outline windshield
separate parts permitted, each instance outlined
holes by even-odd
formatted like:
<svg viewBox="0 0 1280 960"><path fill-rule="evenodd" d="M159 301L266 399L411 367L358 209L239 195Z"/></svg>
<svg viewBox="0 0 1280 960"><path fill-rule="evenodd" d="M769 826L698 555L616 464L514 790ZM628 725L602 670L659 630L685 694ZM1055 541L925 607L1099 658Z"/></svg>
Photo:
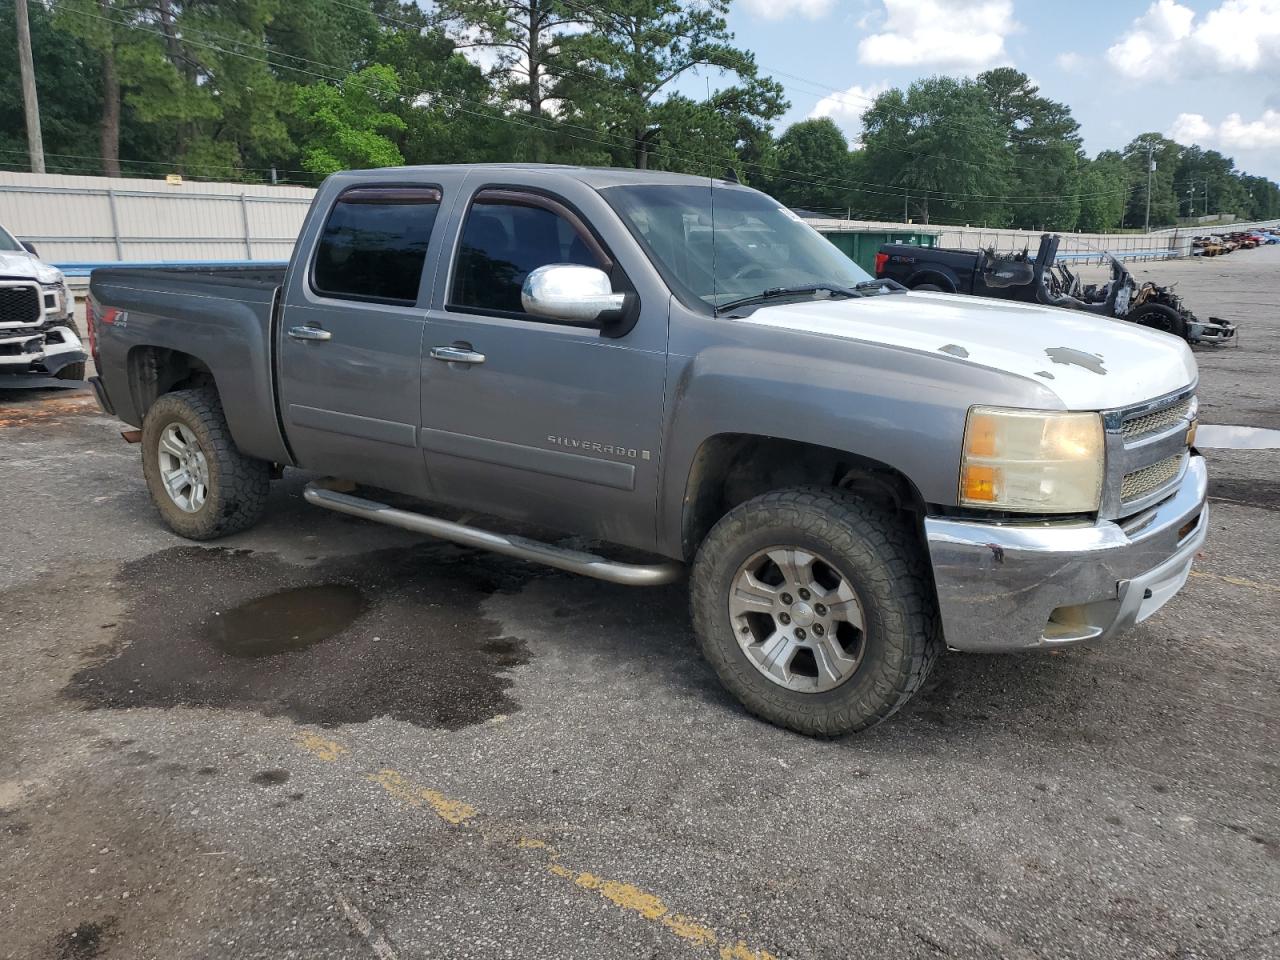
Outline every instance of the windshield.
<svg viewBox="0 0 1280 960"><path fill-rule="evenodd" d="M18 241L0 225L0 252L19 252L25 250Z"/></svg>
<svg viewBox="0 0 1280 960"><path fill-rule="evenodd" d="M699 300L712 307L759 296L769 291L810 286L850 288L872 277L792 212L761 192L738 186L706 186L653 184L610 187L601 191L650 254L666 280L686 302Z"/></svg>

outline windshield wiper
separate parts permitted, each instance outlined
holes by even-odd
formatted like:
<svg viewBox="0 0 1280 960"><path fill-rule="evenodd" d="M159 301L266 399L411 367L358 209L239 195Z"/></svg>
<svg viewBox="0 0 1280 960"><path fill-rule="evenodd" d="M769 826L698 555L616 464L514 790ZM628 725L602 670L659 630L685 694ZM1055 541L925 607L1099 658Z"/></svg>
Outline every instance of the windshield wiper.
<svg viewBox="0 0 1280 960"><path fill-rule="evenodd" d="M794 296L824 292L849 297L862 296L858 287L848 287L836 284L817 283L813 284L768 288L757 294L728 302L717 307L717 313L741 307L765 302L787 296Z"/></svg>
<svg viewBox="0 0 1280 960"><path fill-rule="evenodd" d="M878 289L887 292L904 292L908 289L900 283L890 278L885 277L868 280L857 283L852 289L860 293L874 289Z"/></svg>

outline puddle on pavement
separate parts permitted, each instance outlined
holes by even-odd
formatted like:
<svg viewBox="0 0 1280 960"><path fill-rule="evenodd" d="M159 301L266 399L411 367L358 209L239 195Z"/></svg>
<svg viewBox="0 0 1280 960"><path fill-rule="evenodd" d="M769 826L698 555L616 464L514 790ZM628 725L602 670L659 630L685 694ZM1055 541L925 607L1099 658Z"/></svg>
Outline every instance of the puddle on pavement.
<svg viewBox="0 0 1280 960"><path fill-rule="evenodd" d="M206 635L215 646L232 657L262 657L305 648L335 635L345 629L364 612L367 603L359 589L338 583L285 589L249 601L224 612L216 612L208 623Z"/></svg>
<svg viewBox="0 0 1280 960"><path fill-rule="evenodd" d="M1198 448L1213 449L1280 449L1280 430L1247 426L1211 425L1201 425L1197 428L1195 444Z"/></svg>
<svg viewBox="0 0 1280 960"><path fill-rule="evenodd" d="M124 565L115 582L128 611L114 632L115 646L106 657L76 672L63 693L92 709L187 706L247 710L324 725L361 723L384 715L425 727L457 729L520 709L509 695L511 669L529 661L525 641L502 633L500 624L481 615L481 604L495 591L517 591L534 577L558 575L514 560L433 543L326 560L305 568L291 565L271 555L241 550L175 547Z"/></svg>

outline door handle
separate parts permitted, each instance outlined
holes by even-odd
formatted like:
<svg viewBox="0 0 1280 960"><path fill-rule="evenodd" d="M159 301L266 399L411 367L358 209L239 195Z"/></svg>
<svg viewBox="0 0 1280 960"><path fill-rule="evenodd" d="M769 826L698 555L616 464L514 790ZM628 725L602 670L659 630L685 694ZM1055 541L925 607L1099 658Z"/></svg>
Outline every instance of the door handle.
<svg viewBox="0 0 1280 960"><path fill-rule="evenodd" d="M435 346L430 351L430 358L446 362L473 364L479 364L485 361L485 355L467 347L453 346Z"/></svg>
<svg viewBox="0 0 1280 960"><path fill-rule="evenodd" d="M331 339L332 333L318 327L305 325L303 326L296 326L289 328L287 332L290 337L298 340L311 341L327 341Z"/></svg>

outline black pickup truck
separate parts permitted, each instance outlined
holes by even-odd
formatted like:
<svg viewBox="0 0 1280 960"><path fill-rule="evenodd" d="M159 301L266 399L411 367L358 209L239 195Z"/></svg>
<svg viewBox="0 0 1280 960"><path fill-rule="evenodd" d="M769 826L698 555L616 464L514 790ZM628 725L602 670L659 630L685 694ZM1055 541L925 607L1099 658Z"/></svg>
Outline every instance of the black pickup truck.
<svg viewBox="0 0 1280 960"><path fill-rule="evenodd" d="M992 247L980 251L945 248L929 248L906 244L882 244L875 258L875 277L894 280L911 290L965 294L1013 300L1085 311L1128 321L1176 335L1192 343L1222 343L1235 337L1235 325L1219 318L1198 319L1169 288L1149 281L1139 283L1118 259L1102 250L1096 253L1110 261L1111 279L1102 285L1083 284L1080 277L1058 258L1059 235L1043 234L1034 257L1026 250L1011 254L997 253Z"/></svg>

